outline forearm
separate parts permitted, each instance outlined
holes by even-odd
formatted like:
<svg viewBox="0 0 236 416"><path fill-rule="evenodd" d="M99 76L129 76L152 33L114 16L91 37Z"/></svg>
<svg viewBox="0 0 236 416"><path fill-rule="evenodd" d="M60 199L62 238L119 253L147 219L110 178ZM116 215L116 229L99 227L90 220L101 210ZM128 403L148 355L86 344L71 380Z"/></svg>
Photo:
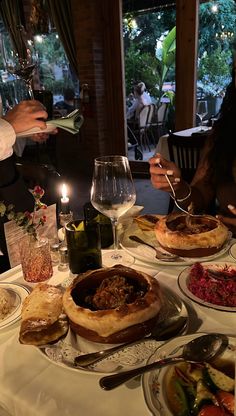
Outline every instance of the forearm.
<svg viewBox="0 0 236 416"><path fill-rule="evenodd" d="M206 185L202 187L202 186L198 184L194 184L190 185L185 181L181 180L181 182L178 187L176 191L176 196L179 205L186 209L191 205L195 213L207 212L209 209L214 198L214 194L211 187Z"/></svg>
<svg viewBox="0 0 236 416"><path fill-rule="evenodd" d="M0 119L0 161L1 161L8 158L12 155L13 151L13 146L14 144L16 139L16 135L14 130L10 123L2 119Z"/></svg>

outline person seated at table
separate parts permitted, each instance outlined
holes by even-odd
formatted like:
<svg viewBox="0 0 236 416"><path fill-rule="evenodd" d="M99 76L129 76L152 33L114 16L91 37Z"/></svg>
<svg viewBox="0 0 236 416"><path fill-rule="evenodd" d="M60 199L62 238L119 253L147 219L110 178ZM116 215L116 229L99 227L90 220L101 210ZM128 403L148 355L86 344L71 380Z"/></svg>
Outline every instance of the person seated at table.
<svg viewBox="0 0 236 416"><path fill-rule="evenodd" d="M7 112L7 113L4 117L0 119L0 201L4 201L5 205L14 204L16 211L32 211L34 204L32 196L22 178L19 174L16 168L13 152L13 147L17 134L34 127L38 127L43 130L46 126L47 113L40 102L33 100L23 101ZM0 250L3 254L0 253L0 273L6 270L10 267L8 259L6 244L4 234L4 221L2 217L0 217ZM32 139L36 141L44 141L47 139L48 135L42 133L32 136ZM56 133L57 129L53 132Z"/></svg>
<svg viewBox="0 0 236 416"><path fill-rule="evenodd" d="M132 104L128 109L126 114L127 120L131 120L133 118L137 118L140 112L143 107L152 103L151 96L147 93L145 83L141 82L134 86L134 100Z"/></svg>
<svg viewBox="0 0 236 416"><path fill-rule="evenodd" d="M214 124L211 134L208 137L197 169L194 177L190 185L183 180L180 169L173 163L163 158L161 154L157 154L149 160L150 166L151 181L154 188L168 192L172 192L164 175L167 174L174 187L179 204L185 208L192 204L195 213L208 213L219 214L219 217L232 232L236 237L236 219L232 210L232 206L236 208L236 125L235 121L236 117L236 100L235 69L233 73L232 81L228 87L221 107L218 119ZM162 169L156 164L161 163Z"/></svg>

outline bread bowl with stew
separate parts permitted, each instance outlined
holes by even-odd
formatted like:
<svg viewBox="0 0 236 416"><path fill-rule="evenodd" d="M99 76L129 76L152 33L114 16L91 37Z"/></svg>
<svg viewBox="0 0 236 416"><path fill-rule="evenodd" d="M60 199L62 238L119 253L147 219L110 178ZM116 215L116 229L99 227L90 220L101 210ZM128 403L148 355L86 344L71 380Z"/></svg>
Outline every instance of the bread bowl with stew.
<svg viewBox="0 0 236 416"><path fill-rule="evenodd" d="M63 303L64 309L69 319L69 323L72 330L77 334L90 341L108 344L113 344L126 342L136 340L149 333L156 323L159 312L163 303L163 298L159 284L154 278L146 274L127 267L119 266L110 267L87 272L78 276L66 290L63 296Z"/></svg>
<svg viewBox="0 0 236 416"><path fill-rule="evenodd" d="M159 219L155 227L155 234L160 246L169 252L184 257L203 257L212 255L220 251L227 240L229 235L228 228L218 219L209 215L200 215L192 217L182 213L173 213Z"/></svg>

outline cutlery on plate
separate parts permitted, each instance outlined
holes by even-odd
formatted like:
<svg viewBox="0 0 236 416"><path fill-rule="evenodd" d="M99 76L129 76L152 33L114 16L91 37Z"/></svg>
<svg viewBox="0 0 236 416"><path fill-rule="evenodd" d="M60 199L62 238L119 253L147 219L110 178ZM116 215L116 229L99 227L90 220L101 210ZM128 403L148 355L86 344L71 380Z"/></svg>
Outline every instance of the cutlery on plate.
<svg viewBox="0 0 236 416"><path fill-rule="evenodd" d="M223 334L212 333L210 334L203 335L192 340L183 346L182 354L178 356L173 356L165 358L144 366L134 369L115 374L108 376L102 377L99 382L100 386L105 390L111 390L117 387L127 381L137 376L149 371L169 365L184 361L193 362L207 362L224 352L228 345L228 337Z"/></svg>
<svg viewBox="0 0 236 416"><path fill-rule="evenodd" d="M83 367L84 368L112 355L112 354L125 348L151 339L159 341L163 341L171 338L183 332L187 325L187 318L182 316L173 316L168 318L164 321L159 323L152 331L149 335L141 339L135 341L117 345L117 346L107 349L78 356L74 359L75 366Z"/></svg>
<svg viewBox="0 0 236 416"><path fill-rule="evenodd" d="M167 252L165 253L159 250L154 246L146 242L137 236L135 235L130 235L129 238L130 240L146 245L151 248L155 250L156 254L155 256L158 260L167 261L172 261L183 260L182 258L174 254L168 253Z"/></svg>

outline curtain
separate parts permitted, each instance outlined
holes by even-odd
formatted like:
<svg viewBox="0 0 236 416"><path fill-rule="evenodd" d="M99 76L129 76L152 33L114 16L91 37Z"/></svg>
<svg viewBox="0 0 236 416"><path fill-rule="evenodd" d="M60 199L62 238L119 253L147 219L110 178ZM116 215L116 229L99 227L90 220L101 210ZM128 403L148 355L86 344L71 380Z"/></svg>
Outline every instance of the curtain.
<svg viewBox="0 0 236 416"><path fill-rule="evenodd" d="M69 0L47 0L50 15L55 26L66 53L69 63L73 73L79 78L77 61L75 53L76 48L75 47L75 40L74 36L73 31L71 27L72 18L71 5Z"/></svg>
<svg viewBox="0 0 236 416"><path fill-rule="evenodd" d="M9 33L12 43L13 47L18 54L22 58L26 57L26 48L24 40L24 29L22 25L21 18L21 14L22 6L20 0L0 0L0 12L4 25L6 29Z"/></svg>

